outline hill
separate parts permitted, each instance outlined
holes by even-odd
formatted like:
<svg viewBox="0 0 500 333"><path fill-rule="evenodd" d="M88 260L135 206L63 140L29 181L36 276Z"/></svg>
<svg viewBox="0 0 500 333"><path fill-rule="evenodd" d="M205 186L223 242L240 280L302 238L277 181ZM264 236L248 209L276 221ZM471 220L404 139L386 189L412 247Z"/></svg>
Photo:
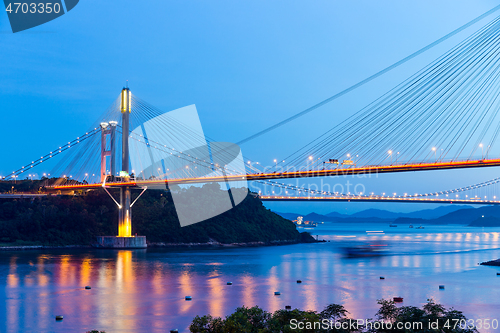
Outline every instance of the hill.
<svg viewBox="0 0 500 333"><path fill-rule="evenodd" d="M481 216L470 223L469 226L480 227L500 227L500 218L491 216L485 217Z"/></svg>
<svg viewBox="0 0 500 333"><path fill-rule="evenodd" d="M146 235L148 242L177 243L206 243L212 240L222 243L236 243L286 241L293 242L313 239L309 235L299 233L293 223L266 209L260 200L250 195L236 207L222 214L202 222L186 227L180 227L170 193L164 190L152 190L145 192L133 207L133 234ZM97 235L116 235L117 228L118 211L114 202L103 190L89 192L83 196L50 196L36 200L20 199L5 199L0 202L0 243L29 242L46 245L89 245ZM206 191L214 191L212 195L219 195L220 187L207 184L202 188Z"/></svg>
<svg viewBox="0 0 500 333"><path fill-rule="evenodd" d="M343 222L368 223L384 223L407 224L419 225L422 224L437 224L441 225L452 224L463 224L471 226L490 227L500 227L500 206L486 206L475 208L465 205L451 205L449 206L444 206L433 209L429 209L408 213L396 213L384 210L370 209L349 215L334 212L324 215L313 213L308 214L304 216L304 220L345 223ZM300 214L278 213L286 216L290 215L294 219Z"/></svg>
<svg viewBox="0 0 500 333"><path fill-rule="evenodd" d="M363 211L352 214L351 217L358 218L370 218L389 219L395 219L401 216L403 214L377 209L368 209Z"/></svg>
<svg viewBox="0 0 500 333"><path fill-rule="evenodd" d="M430 219L434 219L455 211L465 209L475 209L471 206L465 205L456 205L452 204L452 205L441 206L433 209L429 209L421 210L409 213L403 214L403 217L413 218Z"/></svg>
<svg viewBox="0 0 500 333"><path fill-rule="evenodd" d="M361 218L377 218L387 220L401 218L409 218L432 219L437 218L452 212L462 209L475 209L470 206L464 205L450 205L446 206L442 206L432 209L428 209L407 213L393 212L385 210L375 209L369 209L358 212L351 215L340 214L336 212L326 214L326 216L336 216L344 218L348 217Z"/></svg>

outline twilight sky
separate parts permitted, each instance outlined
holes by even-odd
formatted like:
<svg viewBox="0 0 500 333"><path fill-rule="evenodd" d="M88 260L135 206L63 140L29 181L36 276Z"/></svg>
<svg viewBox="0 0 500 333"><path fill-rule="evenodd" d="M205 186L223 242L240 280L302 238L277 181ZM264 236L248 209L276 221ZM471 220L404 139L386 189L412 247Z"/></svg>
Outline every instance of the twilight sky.
<svg viewBox="0 0 500 333"><path fill-rule="evenodd" d="M431 0L408 1L392 0L313 0L222 0L110 1L82 0L72 11L49 23L15 34L11 32L6 13L0 13L0 109L3 128L0 132L1 152L0 175L4 175L84 133L115 99L127 80L134 95L165 111L196 103L205 134L220 141L236 142L262 129L299 112L386 67L441 37L497 5L499 1ZM304 117L242 146L243 154L263 164L283 158L391 88L490 20L492 16L396 70ZM461 171L427 172L411 174L386 175L370 178L335 178L328 183L362 183L368 192L428 192L459 187L498 177L498 168ZM343 204L273 203L266 206L279 211L326 213L335 210L345 212L376 208L404 211L436 207L410 204Z"/></svg>

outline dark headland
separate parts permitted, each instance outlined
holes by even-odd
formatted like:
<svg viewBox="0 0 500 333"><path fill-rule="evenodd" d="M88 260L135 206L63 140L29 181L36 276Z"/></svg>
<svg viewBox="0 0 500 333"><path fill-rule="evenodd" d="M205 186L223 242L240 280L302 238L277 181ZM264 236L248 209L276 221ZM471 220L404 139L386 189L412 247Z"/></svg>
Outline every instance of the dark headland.
<svg viewBox="0 0 500 333"><path fill-rule="evenodd" d="M219 215L202 222L181 228L176 213L169 190L148 190L133 206L133 234L147 236L148 246L178 247L183 246L247 246L276 245L315 241L309 233L299 233L292 222L266 209L258 198L250 194L236 207ZM110 197L101 189L81 195L69 196L50 196L34 199L1 199L0 204L0 246L51 246L90 246L98 235L115 235L117 231L117 207ZM212 195L219 195L221 191L219 184L206 184L202 189ZM199 187L184 190L189 195L189 191L200 191Z"/></svg>

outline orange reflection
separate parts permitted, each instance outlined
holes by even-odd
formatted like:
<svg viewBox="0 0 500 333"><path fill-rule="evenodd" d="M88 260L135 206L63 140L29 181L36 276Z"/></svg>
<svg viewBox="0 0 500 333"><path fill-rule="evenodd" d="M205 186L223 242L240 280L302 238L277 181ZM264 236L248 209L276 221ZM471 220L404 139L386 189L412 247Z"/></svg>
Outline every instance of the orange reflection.
<svg viewBox="0 0 500 333"><path fill-rule="evenodd" d="M70 255L61 255L61 258L59 266L58 264L59 270L58 278L59 280L59 284L63 286L67 286L69 283L70 279L72 279L71 268L69 263L70 257Z"/></svg>
<svg viewBox="0 0 500 333"><path fill-rule="evenodd" d="M154 273L152 279L152 285L154 293L158 295L168 294L170 292L164 287L166 287L163 283L165 277L168 281L168 276L163 275L162 265L159 263L155 263ZM157 316L162 316L165 312L166 306L165 302L157 302L159 301L153 303L153 314Z"/></svg>
<svg viewBox="0 0 500 333"><path fill-rule="evenodd" d="M89 258L85 258L82 262L80 266L80 284L81 286L85 286L89 284L90 283L91 267L91 261Z"/></svg>
<svg viewBox="0 0 500 333"><path fill-rule="evenodd" d="M255 283L252 276L248 275L246 275L242 277L243 289L243 304L248 307L252 307L252 306L256 305L254 297L255 285Z"/></svg>
<svg viewBox="0 0 500 333"><path fill-rule="evenodd" d="M269 287L268 291L267 292L270 298L270 311L274 311L280 308L279 301L280 296L274 296L274 292L279 291L280 291L280 285L279 280L277 276L277 267L273 266L270 271L270 276L268 277Z"/></svg>
<svg viewBox="0 0 500 333"><path fill-rule="evenodd" d="M37 274L38 286L47 286L49 282L49 278L48 275L45 274L45 257L43 256L39 256L37 262Z"/></svg>
<svg viewBox="0 0 500 333"><path fill-rule="evenodd" d="M210 291L211 298L209 301L209 313L213 316L220 316L220 317L224 315L223 308L223 301L225 297L224 288L222 288L222 282L217 272L212 272L209 276L208 282Z"/></svg>
<svg viewBox="0 0 500 333"><path fill-rule="evenodd" d="M134 278L133 270L132 265L132 251L128 250L121 250L117 253L116 274L116 280L117 286L121 289L132 284L133 284Z"/></svg>
<svg viewBox="0 0 500 333"><path fill-rule="evenodd" d="M10 260L9 267L9 273L7 276L7 282L6 295L9 299L6 304L7 326L15 331L19 331L19 308L20 302L16 299L18 295L17 287L19 286L19 277L17 273L17 256L12 256Z"/></svg>
<svg viewBox="0 0 500 333"><path fill-rule="evenodd" d="M192 287L191 278L188 271L183 271L179 278L180 285L181 297L190 296L194 297L196 296L192 295L193 291ZM193 302L189 301L184 301L181 306L180 311L182 313L186 313L190 308Z"/></svg>
<svg viewBox="0 0 500 333"><path fill-rule="evenodd" d="M16 256L12 256L10 260L9 269L9 273L7 277L7 285L10 287L17 287L19 284L19 277L17 273L17 258Z"/></svg>

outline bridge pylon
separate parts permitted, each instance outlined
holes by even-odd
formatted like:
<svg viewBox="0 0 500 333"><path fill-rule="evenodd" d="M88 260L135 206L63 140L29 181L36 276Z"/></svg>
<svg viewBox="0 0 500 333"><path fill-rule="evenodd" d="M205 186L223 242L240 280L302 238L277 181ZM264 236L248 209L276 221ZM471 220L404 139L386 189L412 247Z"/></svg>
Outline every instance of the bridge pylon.
<svg viewBox="0 0 500 333"><path fill-rule="evenodd" d="M131 190L130 186L120 186L120 200L118 206L119 210L118 223L118 236L97 236L97 246L109 248L147 248L146 236L132 236ZM123 88L121 94L121 102L120 108L122 120L122 148L121 155L122 159L121 170L119 176L120 181L130 182L130 156L129 147L130 115L132 110L131 101L131 93L129 88ZM106 143L102 143L101 147L101 164L105 160L106 156L111 156L111 168L114 173L114 146L115 142L114 137L114 131L116 121L110 131L111 137L111 148L109 154L105 147ZM105 141L105 136L103 133L102 137ZM116 176L113 172L111 176Z"/></svg>
<svg viewBox="0 0 500 333"><path fill-rule="evenodd" d="M121 95L121 103L122 127L122 170L119 175L124 178L130 178L129 169L130 162L129 145L128 139L129 135L130 116L131 110L131 96L129 88L123 88ZM131 237L131 195L130 186L120 187L120 200L118 230L118 237Z"/></svg>

